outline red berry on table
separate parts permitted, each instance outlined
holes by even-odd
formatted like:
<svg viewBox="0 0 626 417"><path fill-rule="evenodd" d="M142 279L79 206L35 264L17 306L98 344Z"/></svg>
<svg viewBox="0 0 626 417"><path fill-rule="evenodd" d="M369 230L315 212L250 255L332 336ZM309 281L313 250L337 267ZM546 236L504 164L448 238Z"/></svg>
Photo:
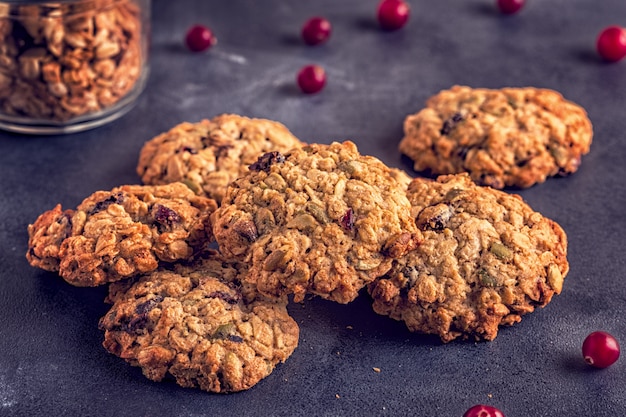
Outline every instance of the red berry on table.
<svg viewBox="0 0 626 417"><path fill-rule="evenodd" d="M463 417L505 417L503 413L498 409L491 406L485 405L475 405L469 409L464 413Z"/></svg>
<svg viewBox="0 0 626 417"><path fill-rule="evenodd" d="M317 65L307 65L300 70L297 76L297 82L300 88L304 93L309 94L313 94L321 91L324 86L326 82L326 76L325 72L323 68Z"/></svg>
<svg viewBox="0 0 626 417"><path fill-rule="evenodd" d="M513 14L518 12L525 4L525 0L497 0L497 5L502 14Z"/></svg>
<svg viewBox="0 0 626 417"><path fill-rule="evenodd" d="M301 34L305 43L309 45L317 45L326 42L331 35L332 27L329 21L322 17L313 17L306 21L302 28Z"/></svg>
<svg viewBox="0 0 626 417"><path fill-rule="evenodd" d="M626 29L618 26L609 26L601 32L597 39L597 50L600 56L604 59L611 62L617 62L626 56Z"/></svg>
<svg viewBox="0 0 626 417"><path fill-rule="evenodd" d="M410 13L410 7L404 0L382 0L379 4L377 12L377 18L381 27L386 30L396 30L401 28L407 23Z"/></svg>
<svg viewBox="0 0 626 417"><path fill-rule="evenodd" d="M617 361L620 355L620 346L616 339L609 333L601 331L597 331L588 335L585 339L582 346L582 351L585 362L592 366L599 368L605 368L611 365Z"/></svg>
<svg viewBox="0 0 626 417"><path fill-rule="evenodd" d="M194 25L186 32L185 42L188 49L194 52L201 52L206 50L216 44L217 40L215 36L212 31L208 28L202 25Z"/></svg>

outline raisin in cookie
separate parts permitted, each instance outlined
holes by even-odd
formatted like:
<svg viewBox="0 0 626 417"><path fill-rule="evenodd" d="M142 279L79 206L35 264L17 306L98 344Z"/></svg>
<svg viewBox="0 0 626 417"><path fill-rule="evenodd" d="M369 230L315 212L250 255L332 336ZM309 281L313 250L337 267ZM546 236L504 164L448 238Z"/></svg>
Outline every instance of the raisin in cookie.
<svg viewBox="0 0 626 417"><path fill-rule="evenodd" d="M141 368L144 375L151 380L159 381L171 377L182 387L197 387L206 391L221 393L240 391L250 388L271 373L277 364L285 361L297 347L299 332L297 324L288 314L285 300L276 302L259 297L248 299L237 284L246 270L217 259L196 264L194 268L183 268L176 271L159 270L128 283L111 284L109 300L114 306L100 319L99 328L105 332L103 346L110 352Z"/></svg>
<svg viewBox="0 0 626 417"><path fill-rule="evenodd" d="M223 197L227 185L237 177L245 173L249 165L256 161L259 156L270 151L284 152L304 144L283 125L274 121L263 119L254 119L236 115L224 114L209 120L203 120L198 123L183 123L145 143L140 152L137 172L145 184L164 184L179 181L183 182L198 194L207 196L214 199L219 203Z"/></svg>
<svg viewBox="0 0 626 417"><path fill-rule="evenodd" d="M438 335L445 343L458 337L491 340L496 337L499 325L510 325L520 321L521 316L549 303L554 294L559 294L569 267L566 257L567 241L565 233L557 223L534 211L518 196L474 184L466 174L440 176L436 181L416 178L411 184L408 193L418 225L424 236L424 241L418 248L396 261L390 272L367 287L374 300L373 306L376 312L405 322L409 330Z"/></svg>
<svg viewBox="0 0 626 417"><path fill-rule="evenodd" d="M410 213L410 204L406 196L405 187L381 161L373 157L361 155L353 142L327 144L315 144L284 153L274 152L265 154L252 164L248 173L231 183L221 206L212 216L214 234L222 253L232 259L240 259L250 264L250 271L246 279L255 284L260 292L268 296L278 296L292 292L295 301L301 301L307 292L342 303L352 301L363 286L390 269L392 259L403 255L418 244L421 236Z"/></svg>
<svg viewBox="0 0 626 417"><path fill-rule="evenodd" d="M28 227L29 239L29 249L26 256L31 265L51 271L57 271L69 283L79 286L95 286L155 270L161 264L190 258L195 254L206 249L213 238L211 229L210 214L218 207L214 200L196 195L181 182L169 185L153 186L125 185L109 191L99 191L86 198L75 210L62 210L61 205L40 215L36 221Z"/></svg>
<svg viewBox="0 0 626 417"><path fill-rule="evenodd" d="M588 153L592 140L592 125L583 108L563 98L561 94L552 90L532 88L474 89L463 86L455 86L448 90L442 91L428 100L426 108L406 118L404 124L404 137L399 145L399 151L413 160L415 170L438 174L448 174L468 172L473 180L480 184L500 189L507 187L525 188L545 181L547 177L574 173L579 167L582 155Z"/></svg>

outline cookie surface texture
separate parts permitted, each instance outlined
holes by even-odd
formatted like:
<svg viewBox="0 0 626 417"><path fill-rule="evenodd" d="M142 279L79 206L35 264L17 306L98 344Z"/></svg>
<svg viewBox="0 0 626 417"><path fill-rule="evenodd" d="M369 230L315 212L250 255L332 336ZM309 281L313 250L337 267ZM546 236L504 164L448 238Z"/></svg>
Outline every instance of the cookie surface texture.
<svg viewBox="0 0 626 417"><path fill-rule="evenodd" d="M160 270L139 278L126 289L121 283L108 297L113 306L101 319L98 327L105 332L103 345L110 352L141 368L144 375L151 380L173 379L182 387L193 387L216 393L236 392L248 389L270 374L278 363L284 362L298 346L299 329L297 324L288 314L285 302L275 302L260 298L248 301L237 284L241 270L218 261L210 262L190 269L174 271Z"/></svg>
<svg viewBox="0 0 626 417"><path fill-rule="evenodd" d="M278 122L265 119L258 119L229 114L224 114L209 120L203 120L197 123L182 123L145 143L140 153L137 171L144 184L164 184L180 181L186 184L199 195L204 195L214 199L219 203L223 197L228 184L247 171L248 165L254 163L261 154L271 151L284 152L303 145L285 126Z"/></svg>
<svg viewBox="0 0 626 417"><path fill-rule="evenodd" d="M455 86L450 89L442 91L428 100L426 107L419 112L406 118L404 124L404 136L399 145L399 151L413 160L415 170L437 175L467 172L476 183L500 189L507 187L526 188L545 181L548 177L572 174L578 170L583 155L589 152L592 139L592 125L584 109L578 105L567 100L558 92L546 89L531 88L475 89L463 86Z"/></svg>
<svg viewBox="0 0 626 417"><path fill-rule="evenodd" d="M155 270L162 263L168 263L191 258L198 252L202 252L213 239L209 215L218 207L214 200L196 195L181 182L169 185L155 186L125 185L109 191L99 191L86 198L75 210L62 210L60 205L42 215L28 228L29 238L29 249L26 256L31 265L51 271L56 271L69 283L79 286L95 286Z"/></svg>
<svg viewBox="0 0 626 417"><path fill-rule="evenodd" d="M392 259L400 257L419 243L420 235L410 214L410 206L403 183L396 180L389 168L376 158L361 155L354 143L348 141L343 143L313 144L283 154L276 152L266 154L250 166L250 172L232 183L220 208L212 215L214 233L222 254L230 258L241 259L251 265L248 277L264 295L277 297L286 294L294 294L294 301L301 301L308 292L343 304L353 300L363 286L390 269Z"/></svg>
<svg viewBox="0 0 626 417"><path fill-rule="evenodd" d="M567 258L567 238L561 227L555 222L532 210L519 196L474 184L466 174L440 176L437 181L416 178L410 185L408 193L418 225L424 236L423 244L407 255L395 261L391 271L370 285L368 289L374 300L373 306L376 312L405 322L411 331L438 335L445 343L458 337L480 340L494 340L501 325L511 325L521 320L521 316L549 303L554 295L560 293L569 268Z"/></svg>

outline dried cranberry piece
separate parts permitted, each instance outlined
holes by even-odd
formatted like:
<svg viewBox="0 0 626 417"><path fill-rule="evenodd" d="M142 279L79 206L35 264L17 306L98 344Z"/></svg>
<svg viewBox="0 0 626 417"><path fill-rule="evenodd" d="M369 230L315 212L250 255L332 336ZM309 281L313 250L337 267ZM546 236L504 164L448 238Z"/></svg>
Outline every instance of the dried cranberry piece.
<svg viewBox="0 0 626 417"><path fill-rule="evenodd" d="M224 301L229 304L236 304L238 303L240 298L237 294L233 295L223 291L215 291L207 295L208 298L217 298Z"/></svg>
<svg viewBox="0 0 626 417"><path fill-rule="evenodd" d="M137 305L135 309L136 314L142 315L146 315L148 313L153 309L161 302L163 301L163 297L162 296L158 296L142 303Z"/></svg>
<svg viewBox="0 0 626 417"><path fill-rule="evenodd" d="M424 231L428 230L437 231L442 231L447 227L448 223L454 214L454 209L446 204L438 204L440 205L426 207L421 211L416 219L416 223L419 229Z"/></svg>
<svg viewBox="0 0 626 417"><path fill-rule="evenodd" d="M458 155L460 159L465 160L470 149L469 147L465 146L460 146L457 151L457 155Z"/></svg>
<svg viewBox="0 0 626 417"><path fill-rule="evenodd" d="M73 211L67 210L55 221L63 227L63 233L58 235L58 243L65 239L72 235L72 221ZM34 248L30 248L31 252Z"/></svg>
<svg viewBox="0 0 626 417"><path fill-rule="evenodd" d="M147 325L148 319L146 315L141 315L139 316L133 317L127 324L122 327L123 330L128 333L134 333L142 329Z"/></svg>
<svg viewBox="0 0 626 417"><path fill-rule="evenodd" d="M217 158L225 157L232 148L233 150L233 146L231 145L220 145L222 146L218 146L215 152Z"/></svg>
<svg viewBox="0 0 626 417"><path fill-rule="evenodd" d="M475 181L481 185L489 186L493 188L500 189L504 188L505 185L503 179L493 174L484 173Z"/></svg>
<svg viewBox="0 0 626 417"><path fill-rule="evenodd" d="M229 340L236 343L241 343L243 342L243 338L241 336L235 335L228 335L228 340Z"/></svg>
<svg viewBox="0 0 626 417"><path fill-rule="evenodd" d="M149 312L155 308L162 300L163 302L163 297L158 296L142 303L138 304L135 309L136 316L133 316L130 321L126 324L122 326L122 330L129 333L133 333L143 329L148 322L148 316Z"/></svg>
<svg viewBox="0 0 626 417"><path fill-rule="evenodd" d="M463 120L464 118L462 114L457 112L450 118L444 121L443 126L440 132L442 136L443 135L447 135L455 128L457 124Z"/></svg>
<svg viewBox="0 0 626 417"><path fill-rule="evenodd" d="M436 231L440 231L444 229L446 224L445 220L443 216L436 216L436 217L429 219L429 222L427 227L431 229Z"/></svg>
<svg viewBox="0 0 626 417"><path fill-rule="evenodd" d="M250 242L255 242L258 238L258 231L254 222L246 220L242 220L233 224L232 228L234 232L241 236Z"/></svg>
<svg viewBox="0 0 626 417"><path fill-rule="evenodd" d="M266 153L258 158L258 160L249 166L249 169L253 171L263 171L268 172L271 165L275 163L283 163L285 160L285 156L277 151L275 151Z"/></svg>
<svg viewBox="0 0 626 417"><path fill-rule="evenodd" d="M187 152L193 155L198 154L198 151L195 149L188 146L185 146L176 151L176 153L180 153Z"/></svg>
<svg viewBox="0 0 626 417"><path fill-rule="evenodd" d="M118 194L112 195L105 199L96 203L95 206L87 213L90 215L106 210L110 205L115 204L120 204L124 202L126 196L121 192L116 193Z"/></svg>
<svg viewBox="0 0 626 417"><path fill-rule="evenodd" d="M350 231L353 229L355 221L353 210L350 207L342 217L340 221L341 226L346 230Z"/></svg>
<svg viewBox="0 0 626 417"><path fill-rule="evenodd" d="M161 205L157 205L155 214L154 215L155 220L162 225L171 226L175 223L179 223L181 221L181 217L173 210L165 206Z"/></svg>

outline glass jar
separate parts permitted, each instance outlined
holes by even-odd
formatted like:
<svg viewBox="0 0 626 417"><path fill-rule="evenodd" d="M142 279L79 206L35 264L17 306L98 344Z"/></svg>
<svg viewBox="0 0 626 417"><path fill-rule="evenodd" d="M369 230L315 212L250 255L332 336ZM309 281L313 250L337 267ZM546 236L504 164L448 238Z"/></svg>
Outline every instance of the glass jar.
<svg viewBox="0 0 626 417"><path fill-rule="evenodd" d="M54 1L0 0L0 129L22 133L37 134L71 133L96 127L116 119L130 110L145 86L149 71L148 59L150 14L150 0L58 0Z"/></svg>

